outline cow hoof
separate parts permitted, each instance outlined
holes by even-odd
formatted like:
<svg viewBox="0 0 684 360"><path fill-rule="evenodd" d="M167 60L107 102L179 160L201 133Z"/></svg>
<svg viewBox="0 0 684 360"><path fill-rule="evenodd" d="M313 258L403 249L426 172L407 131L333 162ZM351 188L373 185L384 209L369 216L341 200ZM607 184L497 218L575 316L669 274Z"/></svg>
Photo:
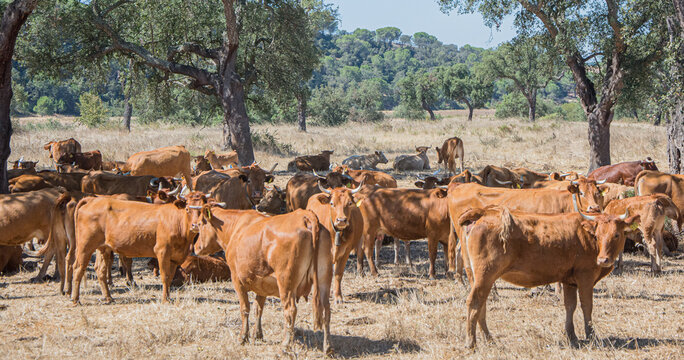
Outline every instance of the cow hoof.
<svg viewBox="0 0 684 360"><path fill-rule="evenodd" d="M324 347L324 352L325 356L330 357L332 357L335 353L334 349L330 346L329 345Z"/></svg>
<svg viewBox="0 0 684 360"><path fill-rule="evenodd" d="M34 277L29 280L31 284L32 283L42 283L47 281L46 275L42 277Z"/></svg>
<svg viewBox="0 0 684 360"><path fill-rule="evenodd" d="M100 300L102 304L108 305L109 304L113 304L114 302L112 298L110 297L108 298L104 298Z"/></svg>

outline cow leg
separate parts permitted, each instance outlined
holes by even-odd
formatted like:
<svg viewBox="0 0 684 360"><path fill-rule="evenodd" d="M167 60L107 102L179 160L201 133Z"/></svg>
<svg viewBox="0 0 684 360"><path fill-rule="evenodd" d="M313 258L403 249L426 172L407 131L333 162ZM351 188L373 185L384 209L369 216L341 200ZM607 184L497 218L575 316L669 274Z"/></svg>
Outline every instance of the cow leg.
<svg viewBox="0 0 684 360"><path fill-rule="evenodd" d="M57 250L56 259L56 266L59 273L60 279L60 292L63 296L65 293L64 288L65 284L66 270L66 256L65 252L66 249L62 248Z"/></svg>
<svg viewBox="0 0 684 360"><path fill-rule="evenodd" d="M592 318L593 302L593 281L588 283L584 283L578 284L578 290L579 294L580 304L583 314L586 340L589 340L594 337L593 328Z"/></svg>
<svg viewBox="0 0 684 360"><path fill-rule="evenodd" d="M486 341L493 341L493 339L488 329L488 327L486 323L486 299L485 301L482 305L482 312L478 320L478 323L482 332L485 337Z"/></svg>
<svg viewBox="0 0 684 360"><path fill-rule="evenodd" d="M611 272L616 275L617 275L621 273L623 269L623 255L624 251L621 251L619 254L616 266L615 266L613 271Z"/></svg>
<svg viewBox="0 0 684 360"><path fill-rule="evenodd" d="M412 266L412 263L410 253L410 241L406 240L404 242L406 253L406 263L410 266Z"/></svg>
<svg viewBox="0 0 684 360"><path fill-rule="evenodd" d="M240 335L241 341L241 345L248 343L249 339L249 320L250 304L248 294L248 292L240 282L235 272L231 272L231 276L235 291L237 293L240 306L241 318L242 326Z"/></svg>
<svg viewBox="0 0 684 360"><path fill-rule="evenodd" d="M108 256L103 253L108 250L102 249L98 249L98 257L102 251L102 260L98 266L96 266L96 270L104 302L109 303L114 302L109 291L109 284L111 280L110 276L111 268L111 251Z"/></svg>
<svg viewBox="0 0 684 360"><path fill-rule="evenodd" d="M76 252L76 258L73 266L74 276L72 288L72 300L74 304L78 304L80 299L80 284L86 272L88 264L93 253L95 249L78 249Z"/></svg>
<svg viewBox="0 0 684 360"><path fill-rule="evenodd" d="M373 265L376 269L376 274L374 275L377 275L377 269L380 265L381 264L380 259L380 253L382 248L384 237L384 235L380 235L375 237L375 240L373 244L374 246L374 252L375 256L371 259L373 259ZM396 251L395 254L396 256Z"/></svg>
<svg viewBox="0 0 684 360"><path fill-rule="evenodd" d="M256 297L257 308L256 313L256 321L254 325L254 338L257 340L263 340L262 323L261 323L263 311L264 309L266 297L258 295Z"/></svg>
<svg viewBox="0 0 684 360"><path fill-rule="evenodd" d="M70 247L67 252L66 259L65 275L65 279L66 295L71 295L72 292L73 274L75 262L75 251L74 247Z"/></svg>
<svg viewBox="0 0 684 360"><path fill-rule="evenodd" d="M373 255L373 251L377 243L375 235L366 235L366 244L364 244L364 252L368 262L371 274L374 276L378 276L378 272L375 264Z"/></svg>
<svg viewBox="0 0 684 360"><path fill-rule="evenodd" d="M46 274L49 266L54 256L54 253L51 248L46 254L45 257L38 274L34 277L29 280L33 283L37 282L41 282L45 280Z"/></svg>
<svg viewBox="0 0 684 360"><path fill-rule="evenodd" d="M476 343L476 326L478 322L480 322L480 326L486 337L490 337L486 324L486 319L480 319L485 312L486 301L493 282L489 281L478 281L471 289L466 302L467 314L467 332L468 338L466 347L473 348Z"/></svg>
<svg viewBox="0 0 684 360"><path fill-rule="evenodd" d="M664 243L662 237L662 233L658 234L657 230L653 232L656 233L649 236L643 238L647 246L651 261L651 269L653 274L657 275L661 273L661 263L663 248Z"/></svg>
<svg viewBox="0 0 684 360"><path fill-rule="evenodd" d="M363 262L365 256L364 251L364 244L365 240L363 236L362 237L362 238L358 245L357 250L356 248L357 267L357 271L358 275L362 276L364 275L364 271Z"/></svg>
<svg viewBox="0 0 684 360"><path fill-rule="evenodd" d="M288 289L284 286L281 286L280 280L279 283L281 301L285 318L284 331L284 335L282 344L288 351L295 337L295 330L294 326L297 312L295 295Z"/></svg>
<svg viewBox="0 0 684 360"><path fill-rule="evenodd" d="M348 255L339 260L337 264L335 264L333 268L334 274L334 286L333 295L336 304L340 304L344 302L343 297L341 291L341 284L347 257L348 259Z"/></svg>
<svg viewBox="0 0 684 360"><path fill-rule="evenodd" d="M136 285L132 274L132 267L133 259L131 258L125 257L119 254L119 260L120 266L123 271L123 275L125 274L127 285L131 286L135 286Z"/></svg>
<svg viewBox="0 0 684 360"><path fill-rule="evenodd" d="M399 239L395 238L394 239L393 245L394 247L394 263L396 266L399 262ZM379 251L376 252L376 257L380 258L379 257Z"/></svg>
<svg viewBox="0 0 684 360"><path fill-rule="evenodd" d="M429 263L430 261L429 270L429 278L432 280L436 279L435 274L435 264L437 255L438 247L439 242L435 238L431 237L428 237L428 243Z"/></svg>
<svg viewBox="0 0 684 360"><path fill-rule="evenodd" d="M157 253L158 264L159 262L160 275L162 282L163 289L162 300L163 303L169 303L170 288L177 265L171 263L170 255L164 250L162 250Z"/></svg>
<svg viewBox="0 0 684 360"><path fill-rule="evenodd" d="M565 329L566 334L570 343L573 347L577 347L578 341L574 328L573 316L577 305L577 286L565 283L563 285L564 304L566 312Z"/></svg>

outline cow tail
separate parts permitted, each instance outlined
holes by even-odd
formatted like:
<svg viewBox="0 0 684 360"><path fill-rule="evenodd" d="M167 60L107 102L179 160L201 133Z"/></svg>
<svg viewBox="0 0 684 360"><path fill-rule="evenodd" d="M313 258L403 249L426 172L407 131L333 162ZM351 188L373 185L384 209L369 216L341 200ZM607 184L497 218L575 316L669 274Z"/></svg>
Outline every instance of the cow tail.
<svg viewBox="0 0 684 360"><path fill-rule="evenodd" d="M501 223L501 230L499 236L499 238L502 243L504 254L507 250L507 244L509 243L514 224L514 220L508 208L503 207L501 213L501 217L500 221Z"/></svg>
<svg viewBox="0 0 684 360"><path fill-rule="evenodd" d="M314 329L317 330L321 329L323 325L323 310L320 297L319 290L318 268L319 232L319 224L318 219L314 213L308 211L305 217L305 223L312 235L313 259L313 288L312 303L314 319L313 320Z"/></svg>
<svg viewBox="0 0 684 360"><path fill-rule="evenodd" d="M71 196L67 191L57 198L53 207L52 216L50 222L50 227L48 237L44 246L36 253L31 256L40 257L44 257L50 248L56 246L54 238L56 234L58 224L62 224L62 218L61 213L65 208L66 204L71 200Z"/></svg>
<svg viewBox="0 0 684 360"><path fill-rule="evenodd" d="M672 219L676 219L681 232L684 227L684 211L679 210L679 209L673 202L670 197L663 195L664 196L659 196L657 201L659 205L663 208L664 215Z"/></svg>
<svg viewBox="0 0 684 360"><path fill-rule="evenodd" d="M637 196L641 196L640 187L641 181L644 174L643 170L642 172L641 170L635 179L634 185L635 195Z"/></svg>

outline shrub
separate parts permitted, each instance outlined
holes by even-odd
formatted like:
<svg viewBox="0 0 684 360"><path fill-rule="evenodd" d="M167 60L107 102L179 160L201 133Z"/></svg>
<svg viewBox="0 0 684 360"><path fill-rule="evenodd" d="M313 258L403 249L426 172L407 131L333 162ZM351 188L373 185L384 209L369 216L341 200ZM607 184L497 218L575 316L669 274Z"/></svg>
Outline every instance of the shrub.
<svg viewBox="0 0 684 360"><path fill-rule="evenodd" d="M34 112L43 115L51 115L64 110L64 102L61 100L56 100L48 96L41 96L38 100L36 104L33 109Z"/></svg>
<svg viewBox="0 0 684 360"><path fill-rule="evenodd" d="M565 103L560 106L560 114L565 121L574 121L579 122L586 121L586 116L582 107L578 102L571 102L569 103Z"/></svg>
<svg viewBox="0 0 684 360"><path fill-rule="evenodd" d="M401 118L417 120L420 119L425 119L426 113L424 110L409 106L403 103L402 103L395 107L393 113L394 117Z"/></svg>
<svg viewBox="0 0 684 360"><path fill-rule="evenodd" d="M512 92L514 93L509 93L503 96L502 101L497 104L495 115L498 118L506 118L515 117L528 118L529 114L529 106L526 98L520 92ZM536 118L538 119L546 115L559 111L558 107L551 101L538 97L536 105Z"/></svg>
<svg viewBox="0 0 684 360"><path fill-rule="evenodd" d="M283 143L276 138L276 134L273 134L267 131L254 131L251 135L253 146L255 150L257 150L279 155L284 156L290 155L294 155L295 153L291 144Z"/></svg>
<svg viewBox="0 0 684 360"><path fill-rule="evenodd" d="M310 106L311 114L315 119L318 124L330 126L336 126L345 123L349 117L350 107L344 95L343 89L326 87L314 90L309 104Z"/></svg>
<svg viewBox="0 0 684 360"><path fill-rule="evenodd" d="M79 107L81 116L79 118L79 122L89 127L95 127L100 126L105 123L108 118L108 112L104 104L98 95L91 93L82 93L79 98Z"/></svg>

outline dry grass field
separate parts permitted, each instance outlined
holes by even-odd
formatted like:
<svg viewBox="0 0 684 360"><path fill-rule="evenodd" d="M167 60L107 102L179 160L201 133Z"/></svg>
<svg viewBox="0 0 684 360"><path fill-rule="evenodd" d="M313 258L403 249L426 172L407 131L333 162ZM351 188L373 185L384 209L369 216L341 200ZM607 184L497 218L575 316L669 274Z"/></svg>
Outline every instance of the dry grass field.
<svg viewBox="0 0 684 360"><path fill-rule="evenodd" d="M491 344L481 340L474 351L464 350L466 288L442 275L435 281L427 280L427 242L413 242L414 267L390 264L393 254L390 247L383 248L380 277L358 276L352 255L342 284L346 302L339 305L332 304L331 339L336 357L367 359L539 358L548 359L684 359L684 258L681 245L675 256L663 259L663 275L652 278L648 258L641 254L626 254L626 270L619 275L611 274L595 287L593 320L598 338L571 349L563 332L565 309L553 293L527 290L499 281L499 297L488 301L488 325L495 339ZM311 305L300 300L297 319L298 339L291 353L283 353L280 345L283 317L277 298L268 300L264 316L264 341L238 346L240 321L238 301L230 283L191 284L171 290L172 304L160 304L161 286L142 259L136 260L134 273L138 287L128 288L116 271L112 291L115 303L107 306L99 303L100 291L92 269L81 297L82 305L74 307L68 298L58 294L58 283L31 284L28 280L38 272L30 258L26 271L0 278L0 358L75 358L94 357L110 359L159 358L237 359L322 358L320 337L312 332ZM416 145L440 146L445 138L456 135L465 140L466 166L478 170L487 164L528 167L539 170L586 170L588 149L585 123L542 122L532 125L516 120L494 120L491 112L478 112L473 122L466 122L462 112L449 111L435 122L390 119L378 124L351 124L338 128L311 127L307 134L297 132L292 125L254 126L255 132L271 134L298 154L314 153L324 149L335 149L333 160L338 163L348 155L384 150L391 163L380 167L389 168L395 155L412 152ZM42 165L50 164L42 145L49 140L76 137L85 150L100 149L106 159L124 160L134 152L175 144L185 144L194 155L219 145L220 129L167 126L135 126L131 134L115 130L92 130L71 125L70 119L58 119L61 125L42 126L46 119L19 119L19 128L12 141L12 159L40 160ZM665 128L644 124L614 122L612 126L612 157L614 162L653 157L659 166L666 169ZM266 169L278 161L277 184L284 185L290 174L283 172L290 157L257 151L257 157ZM578 337L584 338L580 309L574 314ZM400 186L411 187L415 174L399 176ZM440 249L437 272L444 275L444 256ZM436 153L431 151L427 154L435 167Z"/></svg>

